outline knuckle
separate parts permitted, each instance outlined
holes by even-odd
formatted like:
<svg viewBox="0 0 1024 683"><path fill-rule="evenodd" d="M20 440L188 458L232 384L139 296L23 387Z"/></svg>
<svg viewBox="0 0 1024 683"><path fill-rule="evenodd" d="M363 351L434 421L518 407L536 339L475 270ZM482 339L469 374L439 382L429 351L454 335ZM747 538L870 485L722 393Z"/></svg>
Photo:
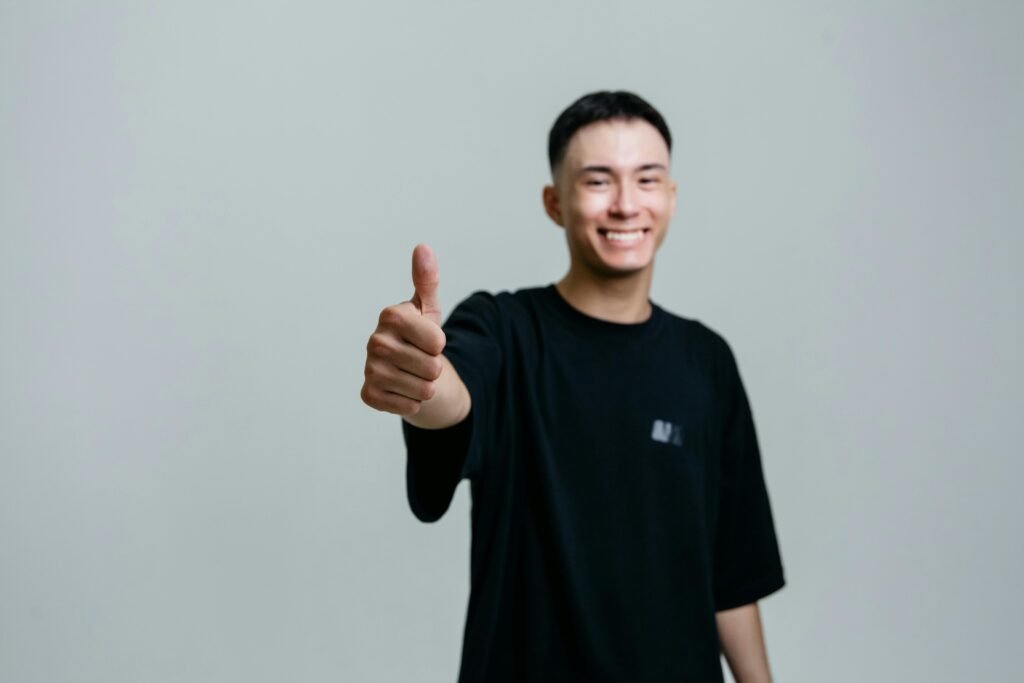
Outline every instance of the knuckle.
<svg viewBox="0 0 1024 683"><path fill-rule="evenodd" d="M421 395L423 400L430 400L435 396L436 392L436 386L435 382L431 381L429 382L425 382L421 390Z"/></svg>
<svg viewBox="0 0 1024 683"><path fill-rule="evenodd" d="M400 324L403 320L403 316L399 309L395 306L389 306L381 311L378 321L381 326L390 326Z"/></svg>
<svg viewBox="0 0 1024 683"><path fill-rule="evenodd" d="M366 405L377 410L382 410L384 407L375 394L369 385L364 385L360 393L361 398Z"/></svg>
<svg viewBox="0 0 1024 683"><path fill-rule="evenodd" d="M378 383L387 376L379 364L370 362L366 364L364 371L364 375L368 384L376 384Z"/></svg>
<svg viewBox="0 0 1024 683"><path fill-rule="evenodd" d="M426 369L427 379L436 380L441 376L443 369L443 364L439 359L434 358L429 361Z"/></svg>
<svg viewBox="0 0 1024 683"><path fill-rule="evenodd" d="M423 349L432 355L439 355L445 347L446 338L443 331L438 330L436 334L431 336L427 341L427 347L429 348Z"/></svg>
<svg viewBox="0 0 1024 683"><path fill-rule="evenodd" d="M391 348L383 334L379 333L375 333L371 335L367 344L367 351L369 355L380 357L385 357L389 355L391 351Z"/></svg>

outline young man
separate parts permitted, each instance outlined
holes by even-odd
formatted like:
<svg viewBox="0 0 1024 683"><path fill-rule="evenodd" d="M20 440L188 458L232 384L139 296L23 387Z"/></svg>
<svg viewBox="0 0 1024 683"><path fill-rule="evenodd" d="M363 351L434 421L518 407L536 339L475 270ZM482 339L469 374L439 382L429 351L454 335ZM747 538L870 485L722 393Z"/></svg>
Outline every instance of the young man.
<svg viewBox="0 0 1024 683"><path fill-rule="evenodd" d="M426 523L442 517L461 478L470 478L472 499L471 587L459 681L722 681L720 653L724 654L738 683L770 681L757 601L785 585L752 417L734 358L724 338L698 322L671 314L649 301L655 253L663 240L675 206L676 188L670 174L671 135L661 115L643 99L626 92L597 92L579 99L558 117L549 136L549 158L554 182L543 190L544 210L565 231L571 262L567 275L555 285L495 295L479 292L459 304L442 328L437 292L439 270L430 248L420 244L413 253L413 299L385 309L369 342L362 399L372 407L402 415L407 452L407 489L412 512Z"/></svg>

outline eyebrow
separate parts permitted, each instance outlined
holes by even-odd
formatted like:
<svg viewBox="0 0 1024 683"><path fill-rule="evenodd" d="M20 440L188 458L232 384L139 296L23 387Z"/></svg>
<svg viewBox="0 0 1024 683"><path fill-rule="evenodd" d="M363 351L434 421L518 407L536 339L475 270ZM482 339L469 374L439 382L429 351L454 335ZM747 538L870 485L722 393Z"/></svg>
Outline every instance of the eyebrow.
<svg viewBox="0 0 1024 683"><path fill-rule="evenodd" d="M613 173L612 167L603 165L587 165L580 169L577 175L582 175L586 173L604 173L609 175ZM653 170L660 170L667 171L667 167L663 164L659 163L647 163L636 168L633 172L641 172Z"/></svg>

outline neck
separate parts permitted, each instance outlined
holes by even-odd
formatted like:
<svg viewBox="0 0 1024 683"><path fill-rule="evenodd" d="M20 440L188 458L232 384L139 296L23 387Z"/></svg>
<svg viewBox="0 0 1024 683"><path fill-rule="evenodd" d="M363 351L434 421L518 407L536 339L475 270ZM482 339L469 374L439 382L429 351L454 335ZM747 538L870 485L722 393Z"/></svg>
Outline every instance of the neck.
<svg viewBox="0 0 1024 683"><path fill-rule="evenodd" d="M637 273L615 278L601 277L572 268L556 285L557 290L568 303L578 310L592 317L611 322L630 324L644 322L651 316L649 297L653 269L649 267Z"/></svg>

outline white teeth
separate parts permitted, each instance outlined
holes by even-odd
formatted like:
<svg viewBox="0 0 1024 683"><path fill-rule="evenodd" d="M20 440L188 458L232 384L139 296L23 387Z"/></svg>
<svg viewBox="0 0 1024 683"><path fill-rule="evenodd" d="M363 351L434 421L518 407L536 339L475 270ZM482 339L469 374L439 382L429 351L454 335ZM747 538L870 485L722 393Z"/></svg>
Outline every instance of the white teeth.
<svg viewBox="0 0 1024 683"><path fill-rule="evenodd" d="M643 231L638 230L636 231L624 232L608 231L604 234L608 239L614 241L626 242L639 241L643 236Z"/></svg>

